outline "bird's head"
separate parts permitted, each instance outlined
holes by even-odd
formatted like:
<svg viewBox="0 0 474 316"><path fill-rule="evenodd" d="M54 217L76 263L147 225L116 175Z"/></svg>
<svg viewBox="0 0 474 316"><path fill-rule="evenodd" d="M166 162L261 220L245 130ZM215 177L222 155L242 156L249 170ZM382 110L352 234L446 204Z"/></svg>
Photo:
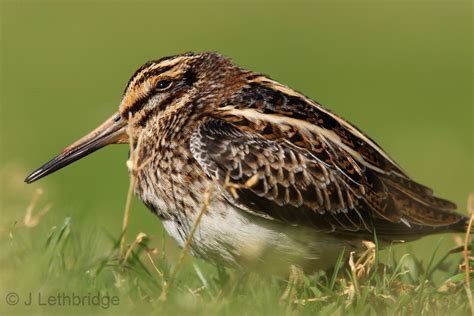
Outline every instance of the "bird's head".
<svg viewBox="0 0 474 316"><path fill-rule="evenodd" d="M239 73L240 69L233 64L227 59L216 53L203 53L199 54L187 53L148 62L138 69L131 78L126 86L118 112L115 113L97 128L67 147L58 155L32 173L24 181L30 183L35 181L68 165L109 144L123 144L129 142L129 131L132 131L132 139L151 122L154 122L162 116L171 114L179 108L185 107L197 102L203 95L203 90L207 99L225 94L225 89L230 77ZM131 123L132 128L128 128Z"/></svg>

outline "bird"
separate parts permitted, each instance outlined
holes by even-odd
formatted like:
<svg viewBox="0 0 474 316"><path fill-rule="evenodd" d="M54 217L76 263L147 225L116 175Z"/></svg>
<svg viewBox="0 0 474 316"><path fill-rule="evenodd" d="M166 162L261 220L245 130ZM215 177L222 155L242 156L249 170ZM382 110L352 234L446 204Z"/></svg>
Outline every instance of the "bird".
<svg viewBox="0 0 474 316"><path fill-rule="evenodd" d="M310 272L331 269L343 251L362 252L362 242L366 240L376 241L383 247L399 240L410 241L430 234L465 232L468 217L456 212L455 203L435 196L430 188L416 182L373 140L356 127L309 97L260 73L242 68L228 58L216 52L193 53L189 52L147 62L134 73L126 85L118 110L100 126L68 147L25 179L29 184L72 163L109 144L129 144L140 168L128 170L137 178L134 193L161 221L164 228L180 247L184 246L211 187L214 192L192 238L189 249L193 255L211 262L241 269L278 273L293 265Z"/></svg>

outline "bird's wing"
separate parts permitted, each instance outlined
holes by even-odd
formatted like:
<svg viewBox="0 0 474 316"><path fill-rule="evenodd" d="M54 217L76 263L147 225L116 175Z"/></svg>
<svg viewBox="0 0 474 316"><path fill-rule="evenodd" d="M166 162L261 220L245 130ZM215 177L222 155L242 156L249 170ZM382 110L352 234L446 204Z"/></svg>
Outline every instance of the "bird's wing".
<svg viewBox="0 0 474 316"><path fill-rule="evenodd" d="M266 90L259 90L257 85L248 89L250 96L237 95L229 104L220 108L213 117L204 121L194 131L191 141L191 151L207 175L225 188L229 201L244 210L263 217L300 225L309 225L319 230L339 232L374 231L383 235L407 235L421 233L426 229L448 227L464 220L464 216L451 212L456 206L450 202L433 196L431 190L413 181L374 143L353 126L309 101L282 85L278 91L274 86Z"/></svg>

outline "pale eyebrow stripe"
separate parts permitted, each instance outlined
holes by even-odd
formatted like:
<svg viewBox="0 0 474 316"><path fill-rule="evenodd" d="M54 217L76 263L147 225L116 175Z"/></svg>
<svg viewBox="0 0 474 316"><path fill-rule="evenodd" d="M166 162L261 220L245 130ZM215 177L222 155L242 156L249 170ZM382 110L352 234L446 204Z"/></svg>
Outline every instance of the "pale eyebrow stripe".
<svg viewBox="0 0 474 316"><path fill-rule="evenodd" d="M169 60L165 60L155 64L153 64L143 69L133 76L129 82L126 89L127 90L146 80L146 78L151 77L146 74L154 72L153 71L157 70L155 71L160 71L160 69L163 69L163 72L169 70L178 64L183 60L185 59L189 59L189 57L182 56L180 57L174 58ZM162 73L160 72L156 74L155 75Z"/></svg>

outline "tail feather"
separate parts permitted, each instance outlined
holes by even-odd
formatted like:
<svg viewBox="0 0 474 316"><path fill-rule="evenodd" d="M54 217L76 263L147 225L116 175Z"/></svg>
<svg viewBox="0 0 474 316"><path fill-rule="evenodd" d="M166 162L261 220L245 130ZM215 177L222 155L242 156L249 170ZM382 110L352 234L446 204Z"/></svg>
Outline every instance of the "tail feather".
<svg viewBox="0 0 474 316"><path fill-rule="evenodd" d="M400 239L411 240L427 235L441 233L455 232L462 233L466 232L468 222L469 218L461 214L454 212L456 205L449 201L433 196L433 191L411 180L404 178L392 175L383 179L388 190L391 201L391 206L400 212L400 222L396 225L392 226L387 223L377 223L377 228L380 233L388 237L392 237L399 236Z"/></svg>
<svg viewBox="0 0 474 316"><path fill-rule="evenodd" d="M467 218L463 218L456 223L448 225L436 227L416 224L411 224L408 226L401 222L394 225L386 222L378 223L376 226L376 232L378 237L382 240L388 242L395 240L399 240L410 241L415 240L428 235L448 233L460 233L464 234L466 231L468 219Z"/></svg>
<svg viewBox="0 0 474 316"><path fill-rule="evenodd" d="M386 178L384 182L390 188L395 189L400 192L409 197L418 201L418 202L430 207L442 210L451 211L456 210L456 205L450 201L434 196L432 190L425 187L411 180L399 177L395 177L391 176Z"/></svg>

